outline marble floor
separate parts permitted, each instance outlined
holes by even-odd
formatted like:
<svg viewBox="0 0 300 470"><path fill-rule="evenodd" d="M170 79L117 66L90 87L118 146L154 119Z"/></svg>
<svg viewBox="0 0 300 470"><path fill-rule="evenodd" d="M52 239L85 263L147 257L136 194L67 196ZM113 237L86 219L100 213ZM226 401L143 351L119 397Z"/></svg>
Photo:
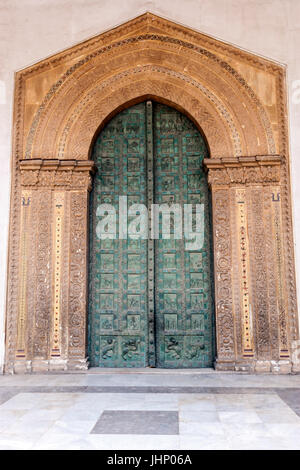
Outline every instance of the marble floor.
<svg viewBox="0 0 300 470"><path fill-rule="evenodd" d="M269 375L250 375L234 373L221 373L211 370L193 371L113 370L90 370L86 373L0 376L0 449L99 449L112 450L147 449L151 450L234 449L300 449L300 375L279 376Z"/></svg>

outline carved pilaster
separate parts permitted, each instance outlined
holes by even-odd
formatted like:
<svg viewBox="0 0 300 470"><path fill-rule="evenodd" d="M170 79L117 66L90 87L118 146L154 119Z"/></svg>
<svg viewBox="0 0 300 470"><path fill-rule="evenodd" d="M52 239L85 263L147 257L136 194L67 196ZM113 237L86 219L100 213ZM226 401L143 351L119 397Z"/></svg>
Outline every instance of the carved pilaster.
<svg viewBox="0 0 300 470"><path fill-rule="evenodd" d="M232 286L231 269L232 265L231 246L230 213L228 201L229 195L228 189L218 189L213 192L213 221L214 243L215 294L216 316L217 350L217 368L232 368L236 357L234 337L234 321L232 297Z"/></svg>
<svg viewBox="0 0 300 470"><path fill-rule="evenodd" d="M26 359L27 347L27 337L26 332L27 328L27 315L28 285L27 281L29 250L29 246L31 214L31 194L30 190L26 190L24 189L21 194L21 203L20 246L20 260L19 271L20 279L18 297L19 301L18 310L17 333L17 340L15 356L17 360L22 359L20 360Z"/></svg>
<svg viewBox="0 0 300 470"><path fill-rule="evenodd" d="M272 210L273 234L273 250L276 266L277 292L277 298L279 322L279 346L280 358L285 359L290 357L290 348L288 334L288 326L286 298L285 294L286 288L283 253L282 219L281 208L281 192L279 186L272 186L272 205L271 203Z"/></svg>
<svg viewBox="0 0 300 470"><path fill-rule="evenodd" d="M271 360L270 316L269 287L268 285L267 253L267 237L270 235L265 232L264 219L264 193L268 191L268 187L258 184L247 188L247 195L249 218L250 252L251 268L252 292L253 296L252 299L253 311L255 315L255 329L256 355L258 360Z"/></svg>
<svg viewBox="0 0 300 470"><path fill-rule="evenodd" d="M87 309L87 239L88 235L87 218L87 208L88 198L87 192L71 192L70 211L71 218L70 225L70 268L69 291L69 321L68 356L70 360L75 368L86 368L85 360L86 356L86 337Z"/></svg>
<svg viewBox="0 0 300 470"><path fill-rule="evenodd" d="M87 242L88 238L87 225L88 201L88 193L91 188L91 175L93 171L94 163L90 161L75 161L41 160L24 160L20 162L22 192L21 203L20 275L21 275L16 358L15 370L29 370L38 371L86 367L85 335L86 323ZM31 234L26 228L32 215L31 202L34 197L35 203L34 217L37 222L30 227L36 227L35 234ZM27 280L28 265L32 273L29 286ZM31 319L31 329L27 328L29 314ZM32 236L38 241L35 245L31 242ZM30 355L25 348L30 344ZM30 313L27 309L30 304Z"/></svg>
<svg viewBox="0 0 300 470"><path fill-rule="evenodd" d="M287 371L290 366L287 311L284 293L285 282L282 240L282 220L280 200L280 173L281 157L274 156L239 157L216 159L205 159L204 164L208 172L208 179L213 195L213 220L215 243L216 314L217 334L218 339L217 364L220 369L228 368L229 364L224 355L224 340L221 336L224 313L220 307L220 300L227 309L226 320L233 322L232 329L235 333L234 342L237 350L231 352L234 357L232 368L241 370L274 371ZM228 283L227 292L224 288L224 271L220 270L220 249L227 255L223 264L226 268ZM237 259L238 267L232 264L232 259ZM220 292L226 293L226 297L221 300ZM227 231L230 222L231 232Z"/></svg>
<svg viewBox="0 0 300 470"><path fill-rule="evenodd" d="M271 360L274 361L278 360L279 348L279 339L278 316L277 285L277 277L276 260L274 256L274 245L273 222L272 208L273 200L273 190L271 186L263 190L263 215L262 220L264 224L265 244L265 257L267 269L266 270L268 285L268 303L270 324Z"/></svg>
<svg viewBox="0 0 300 470"><path fill-rule="evenodd" d="M239 284L242 327L241 330L241 338L236 341L242 344L242 358L252 359L254 355L254 334L253 307L252 309L253 299L251 288L250 271L250 257L248 219L248 207L246 197L246 191L244 187L240 187L234 189L235 201L234 199L235 210L235 214L237 222L237 231L235 240L238 246ZM234 279L234 283L236 283L238 279Z"/></svg>
<svg viewBox="0 0 300 470"><path fill-rule="evenodd" d="M64 236L63 231L65 207L65 195L63 191L53 191L53 209L52 207L53 218L53 280L52 278L54 293L52 322L50 336L50 353L52 358L61 357L62 337L61 338L62 328L61 316L62 314L61 308L62 300L61 288L62 280L62 262L63 240Z"/></svg>
<svg viewBox="0 0 300 470"><path fill-rule="evenodd" d="M38 223L36 250L36 255L35 276L33 279L35 286L35 307L33 313L34 320L33 335L33 347L32 358L38 358L41 360L47 360L49 349L49 332L51 317L51 286L51 273L52 269L51 262L51 235L52 231L51 226L51 219L49 216L51 212L52 193L49 189L36 191L38 206L36 216Z"/></svg>
<svg viewBox="0 0 300 470"><path fill-rule="evenodd" d="M216 322L217 334L217 355L216 368L223 369L270 371L290 371L290 345L287 307L285 299L286 282L282 231L282 212L280 196L280 156L266 156L252 158L206 159L204 163L208 172L208 180L212 190L214 245ZM88 216L88 193L91 188L91 174L93 170L93 161L25 160L20 163L22 189L20 198L21 216L20 255L19 275L20 279L15 370L48 370L72 368L87 369L86 348ZM34 229L30 235L27 229L29 225ZM31 222L34 210L35 223ZM28 268L30 272L30 286L28 279Z"/></svg>

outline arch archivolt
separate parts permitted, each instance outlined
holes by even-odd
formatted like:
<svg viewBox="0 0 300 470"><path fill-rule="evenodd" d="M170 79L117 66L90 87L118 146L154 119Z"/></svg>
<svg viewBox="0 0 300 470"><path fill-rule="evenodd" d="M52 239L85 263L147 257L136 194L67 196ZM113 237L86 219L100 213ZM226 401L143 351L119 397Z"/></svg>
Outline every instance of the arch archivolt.
<svg viewBox="0 0 300 470"><path fill-rule="evenodd" d="M160 75L163 73L169 74L167 70L157 72L150 67L145 70L139 70L128 71L127 80L123 82L123 87L110 93L108 88L108 93L103 100L96 100L102 90L96 90L95 96L95 100L87 100L87 107L80 112L80 105L74 112L69 121L73 119L77 112L81 119L80 123L75 117L73 132L77 135L82 137L82 127L90 124L88 136L81 140L79 148L77 152L70 140L68 133L66 131L65 148L70 149L70 153L80 154L80 148L88 149L90 144L99 124L98 116L101 115L104 122L107 115L111 115L114 111L120 107L119 98L121 94L123 100L128 103L132 102L141 96L152 96L159 99L162 95L165 101L171 102L184 109L191 115L196 122L201 120L203 133L212 144L211 151L218 155L226 142L228 155L235 151L240 154L241 148L239 135L235 125L225 107L218 103L224 114L222 115L217 113L213 105L214 96L210 93L206 103L200 102L194 94L189 93L189 90L182 90L179 80L169 83L163 80ZM139 79L132 83L131 76L137 74ZM215 125L217 121L218 129L217 135ZM116 84L118 81L118 77L116 77ZM64 142L62 138L60 144Z"/></svg>
<svg viewBox="0 0 300 470"><path fill-rule="evenodd" d="M182 92L195 97L203 111L199 118L206 114L211 115L211 104L218 116L217 120L213 118L215 134L219 134L222 127L220 119L224 121L232 141L230 150L212 149L212 156L222 156L276 153L270 123L259 100L253 91L229 65L201 48L197 49L184 41L179 49L175 38L155 37L155 42L152 35L147 35L130 39L134 42L115 43L110 50L100 50L75 64L65 74L65 78L60 78L53 87L53 93L49 92L34 119L26 143L26 158L33 157L42 153L50 156L59 154L61 158L73 158L72 151L67 147L61 146L70 130L68 125L72 120L80 124L77 119L79 108L82 119L90 112L89 99L98 104L110 91L110 99L116 93L119 108L124 104L123 90L129 81L132 86L141 80L143 74L148 75L144 80L149 82L149 76L154 74L162 85L162 89L177 82L178 93L173 93L174 104L179 106L183 100ZM102 107L103 120L112 110ZM196 111L194 106L191 110L182 106L193 118ZM81 150L81 155L88 155L87 149L89 142ZM98 119L95 125L95 131L102 122ZM204 121L196 121L201 129ZM164 94L158 95L158 99L164 98Z"/></svg>
<svg viewBox="0 0 300 470"><path fill-rule="evenodd" d="M91 147L97 134L109 119L125 107L149 99L160 101L188 115L205 137L211 155L205 164L212 193L213 214L217 348L216 366L221 369L288 372L297 367L292 360L293 342L298 336L290 198L287 126L283 67L148 13L117 28L17 73L16 81L9 268L7 322L6 371L86 368L87 255L88 245L88 193L92 186L93 162L89 160ZM269 87L273 93L265 100Z"/></svg>

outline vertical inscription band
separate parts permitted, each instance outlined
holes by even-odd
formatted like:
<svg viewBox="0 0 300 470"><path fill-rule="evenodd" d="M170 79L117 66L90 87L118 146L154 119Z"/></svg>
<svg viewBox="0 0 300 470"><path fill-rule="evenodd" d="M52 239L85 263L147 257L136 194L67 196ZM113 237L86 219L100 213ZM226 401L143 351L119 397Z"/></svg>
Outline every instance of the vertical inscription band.
<svg viewBox="0 0 300 470"><path fill-rule="evenodd" d="M64 209L64 192L55 192L54 197L54 237L53 241L54 263L54 299L53 308L52 331L51 357L59 357L61 353L61 314L60 310L61 298L61 262L62 240L62 232Z"/></svg>
<svg viewBox="0 0 300 470"><path fill-rule="evenodd" d="M250 290L249 259L249 244L247 222L246 198L245 189L236 189L236 197L238 221L238 230L239 244L240 262L241 276L240 276L242 299L243 336L243 357L253 357L254 354L253 349L253 333L252 316L250 298Z"/></svg>
<svg viewBox="0 0 300 470"><path fill-rule="evenodd" d="M26 190L22 191L21 202L21 224L20 231L21 235L20 246L20 258L21 262L20 267L20 278L19 301L18 321L17 328L17 345L16 358L25 358L25 345L26 341L25 337L26 319L26 313L27 291L26 287L27 279L27 267L28 245L28 227L30 220L30 214L31 192Z"/></svg>

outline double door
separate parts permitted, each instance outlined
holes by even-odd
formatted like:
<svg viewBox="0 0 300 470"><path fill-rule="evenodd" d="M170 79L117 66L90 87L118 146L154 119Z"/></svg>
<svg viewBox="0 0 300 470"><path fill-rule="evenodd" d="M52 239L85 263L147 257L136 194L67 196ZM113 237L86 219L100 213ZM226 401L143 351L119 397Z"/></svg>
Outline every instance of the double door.
<svg viewBox="0 0 300 470"><path fill-rule="evenodd" d="M91 196L90 217L89 306L89 358L92 366L109 367L158 367L169 368L210 367L213 361L214 343L209 194L205 175L202 169L202 159L207 156L207 149L204 139L193 123L185 116L174 109L164 105L148 101L122 111L109 122L96 139L93 150L93 158L98 168ZM161 216L157 220L159 238L154 239L150 231L154 216L150 209L153 204L181 207L182 237L178 231L179 219L170 212L170 235L163 233L166 229ZM135 204L142 204L147 208L150 237L131 236L130 225L141 213L131 214L130 208ZM99 235L99 225L105 216L98 208L104 204L110 204L115 210L115 231L109 226L114 235L105 239ZM195 238L186 229L187 225L198 236L199 244L189 245ZM193 209L190 218L191 223L184 225L185 217L188 207ZM128 234L124 233L124 221L127 217ZM195 217L196 203L200 211L200 218ZM137 231L142 228L135 224Z"/></svg>

